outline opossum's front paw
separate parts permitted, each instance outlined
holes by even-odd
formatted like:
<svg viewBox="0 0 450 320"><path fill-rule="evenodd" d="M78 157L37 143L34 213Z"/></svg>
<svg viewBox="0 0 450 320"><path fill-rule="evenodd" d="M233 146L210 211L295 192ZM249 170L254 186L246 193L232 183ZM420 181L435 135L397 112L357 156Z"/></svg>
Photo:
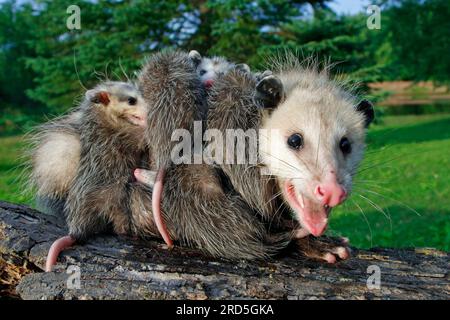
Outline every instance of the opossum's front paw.
<svg viewBox="0 0 450 320"><path fill-rule="evenodd" d="M135 169L133 174L137 181L146 185L152 188L154 187L157 172L149 170L136 168L138 169Z"/></svg>
<svg viewBox="0 0 450 320"><path fill-rule="evenodd" d="M284 98L284 92L283 85L280 79L275 76L270 71L266 71L256 76L257 80L260 79L257 84L254 98L255 102L259 107L264 108L275 108Z"/></svg>
<svg viewBox="0 0 450 320"><path fill-rule="evenodd" d="M309 236L296 240L299 252L307 257L324 261L328 263L335 263L339 260L347 260L350 256L350 250L348 240L347 238L340 238L321 236L323 237L316 238L312 236Z"/></svg>

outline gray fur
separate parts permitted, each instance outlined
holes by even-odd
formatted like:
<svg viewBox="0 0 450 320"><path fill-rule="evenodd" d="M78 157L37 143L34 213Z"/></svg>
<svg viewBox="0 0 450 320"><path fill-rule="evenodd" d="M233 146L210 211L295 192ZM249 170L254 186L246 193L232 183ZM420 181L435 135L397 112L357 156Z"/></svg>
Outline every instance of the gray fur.
<svg viewBox="0 0 450 320"><path fill-rule="evenodd" d="M256 78L250 74L237 71L233 71L217 80L215 85L211 89L211 93L208 100L208 104L210 108L208 119L208 128L212 128L219 129L225 137L226 129L241 129L245 131L249 129L259 130L262 120L263 112L254 101L255 90L257 83ZM267 218L274 212L274 205L272 197L276 193L273 179L261 176L260 167L249 164L248 154L246 154L246 164L224 164L220 165L221 169L227 174L233 186L241 195L250 206ZM226 150L224 146L224 155L226 155Z"/></svg>
<svg viewBox="0 0 450 320"><path fill-rule="evenodd" d="M77 170L79 161L79 131L81 110L76 109L68 114L48 122L36 128L30 135L29 142L31 146L28 156L30 162L29 166L31 170L25 187L36 191L36 204L38 209L48 214L57 215L62 214L62 210L70 186Z"/></svg>
<svg viewBox="0 0 450 320"><path fill-rule="evenodd" d="M129 203L129 192L132 181L132 173L134 168L138 167L144 148L144 128L126 123L118 117L111 115L110 106L100 106L91 102L88 94L82 106L83 112L80 128L81 151L79 168L75 179L69 191L65 207L69 229L69 234L77 240L84 240L95 233L103 231L112 226L114 232L120 234L132 234L132 215ZM112 95L115 90L121 91L116 83L103 83L100 87Z"/></svg>
<svg viewBox="0 0 450 320"><path fill-rule="evenodd" d="M149 107L148 122L146 137L147 143L152 149L154 168L165 168L171 163L170 156L171 151L176 142L171 141L172 132L176 129L185 129L193 133L193 124L195 120L201 120L206 116L207 110L205 102L206 92L197 75L195 65L187 53L176 51L166 51L150 56L139 75L138 81L140 90Z"/></svg>
<svg viewBox="0 0 450 320"><path fill-rule="evenodd" d="M221 180L220 173L213 165L171 165L169 155L173 143L169 140L173 129L184 128L192 132L192 121L198 118L206 106L206 101L204 89L196 73L195 66L186 53L176 52L164 52L151 57L141 73L139 80L142 92L149 105L149 126L147 134L147 140L158 167L163 166L167 168L162 202L163 216L172 239L178 240L183 244L200 248L207 253L214 256L232 259L249 258L266 258L274 254L289 242L289 238L286 234L271 237L267 232L265 225L260 219L261 215L254 210L255 206L249 206L245 199L233 190L228 190ZM249 114L235 117L246 119L251 123L255 121L252 113L258 114L257 106L249 107L242 111ZM234 97L239 99L242 91L227 83L228 87L223 86L223 90L229 90L237 95L231 95L225 102L229 102ZM255 84L250 81L244 90L248 91L249 103L253 105L252 92Z"/></svg>

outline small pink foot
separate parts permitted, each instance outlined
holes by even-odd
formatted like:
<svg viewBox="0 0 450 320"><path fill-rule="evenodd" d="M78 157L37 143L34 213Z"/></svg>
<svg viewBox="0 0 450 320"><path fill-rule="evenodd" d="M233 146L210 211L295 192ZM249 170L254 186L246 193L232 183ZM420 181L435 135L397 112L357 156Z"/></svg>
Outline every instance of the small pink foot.
<svg viewBox="0 0 450 320"><path fill-rule="evenodd" d="M51 271L53 266L56 264L59 254L65 249L72 246L75 242L75 239L70 236L65 236L56 240L52 245L49 250L47 257L45 269L46 273Z"/></svg>

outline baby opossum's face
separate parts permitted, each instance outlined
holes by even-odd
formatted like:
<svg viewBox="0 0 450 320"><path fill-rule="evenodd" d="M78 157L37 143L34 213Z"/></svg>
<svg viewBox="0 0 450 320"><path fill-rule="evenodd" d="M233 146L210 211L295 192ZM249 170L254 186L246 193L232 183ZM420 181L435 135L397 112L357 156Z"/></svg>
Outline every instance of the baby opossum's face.
<svg viewBox="0 0 450 320"><path fill-rule="evenodd" d="M274 110L272 114L264 121L263 130L260 134L260 152L262 161L267 167L270 174L276 177L285 200L290 206L302 226L315 236L321 235L326 229L331 208L337 206L345 200L352 188L352 178L363 156L365 133L365 128L371 120L366 117L366 113L373 118L373 111L369 102L360 102L368 105L359 106L338 90L315 90L311 88L299 87L288 89L286 100Z"/></svg>
<svg viewBox="0 0 450 320"><path fill-rule="evenodd" d="M212 58L203 58L197 68L197 71L200 77L201 81L205 86L207 88L211 87L219 75L224 74L232 68L232 64L222 58L218 57L214 57Z"/></svg>
<svg viewBox="0 0 450 320"><path fill-rule="evenodd" d="M109 120L117 125L122 126L128 125L145 127L147 123L147 106L143 98L137 88L133 84L122 82L106 82L85 93L86 97L98 107L107 115Z"/></svg>

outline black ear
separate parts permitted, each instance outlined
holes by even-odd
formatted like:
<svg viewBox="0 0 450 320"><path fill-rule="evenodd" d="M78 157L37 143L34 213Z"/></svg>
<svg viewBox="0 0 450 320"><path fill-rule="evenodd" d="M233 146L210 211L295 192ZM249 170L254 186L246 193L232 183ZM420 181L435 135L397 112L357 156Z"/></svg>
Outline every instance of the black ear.
<svg viewBox="0 0 450 320"><path fill-rule="evenodd" d="M283 85L280 79L272 74L271 72L265 72L257 77L262 77L257 83L255 88L254 101L258 107L265 109L273 109L277 107L285 98L285 94Z"/></svg>
<svg viewBox="0 0 450 320"><path fill-rule="evenodd" d="M198 66L200 63L202 58L199 52L195 50L191 50L189 53L189 58L191 59L195 66Z"/></svg>
<svg viewBox="0 0 450 320"><path fill-rule="evenodd" d="M374 111L373 105L370 101L366 100L361 100L356 107L356 110L363 113L365 118L365 127L368 127L371 122L373 121L375 116Z"/></svg>

